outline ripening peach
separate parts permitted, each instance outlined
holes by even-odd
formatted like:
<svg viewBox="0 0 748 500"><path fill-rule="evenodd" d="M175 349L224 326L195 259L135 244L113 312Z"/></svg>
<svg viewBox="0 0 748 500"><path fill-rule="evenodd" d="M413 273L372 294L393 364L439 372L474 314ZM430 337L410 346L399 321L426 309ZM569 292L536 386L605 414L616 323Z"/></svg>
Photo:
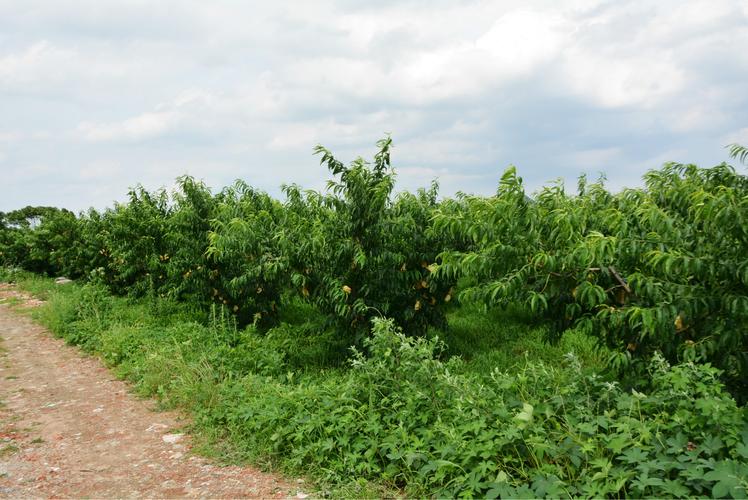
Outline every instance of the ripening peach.
<svg viewBox="0 0 748 500"><path fill-rule="evenodd" d="M677 332L683 331L684 327L683 321L680 315L678 315L675 320L674 323Z"/></svg>

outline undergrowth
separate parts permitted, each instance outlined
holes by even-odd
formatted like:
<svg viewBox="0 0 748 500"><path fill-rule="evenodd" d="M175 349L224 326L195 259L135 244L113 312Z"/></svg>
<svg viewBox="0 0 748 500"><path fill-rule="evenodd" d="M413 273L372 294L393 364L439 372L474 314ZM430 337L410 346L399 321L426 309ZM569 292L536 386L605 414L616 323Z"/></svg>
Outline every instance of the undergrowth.
<svg viewBox="0 0 748 500"><path fill-rule="evenodd" d="M57 287L23 283L45 293L49 302L32 313L60 337L100 356L143 395L157 396L164 406L185 408L193 415L195 433L221 459L274 465L289 472L310 474L325 492L334 496L543 497L691 497L745 497L748 484L748 431L745 412L722 387L717 368L690 363L671 366L657 355L649 365L648 384L625 388L598 375L599 354L582 334L572 333L564 345L547 346L536 327L499 313L482 314L464 309L451 314L451 328L417 339L403 335L389 320L375 320L373 334L360 351L346 349L315 315L300 305L276 327L261 333L251 326L241 330L219 310L208 316L163 299L131 300L113 297L95 285Z"/></svg>

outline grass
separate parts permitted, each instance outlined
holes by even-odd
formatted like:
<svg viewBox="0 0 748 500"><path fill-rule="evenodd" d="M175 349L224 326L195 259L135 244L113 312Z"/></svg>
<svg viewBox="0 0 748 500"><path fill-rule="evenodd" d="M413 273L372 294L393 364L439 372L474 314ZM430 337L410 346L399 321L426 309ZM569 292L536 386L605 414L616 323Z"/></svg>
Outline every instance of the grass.
<svg viewBox="0 0 748 500"><path fill-rule="evenodd" d="M562 362L567 353L574 353L580 360L584 368L591 371L598 371L603 368L606 351L598 347L594 340L583 333L572 329L564 333L559 342L551 344L547 340L547 326L539 324L530 316L518 308L487 310L477 305L465 305L451 311L448 317L449 328L445 331L432 330L431 335L437 336L447 344L447 354L460 356L465 360L467 369L477 374L490 374L492 370L513 371L526 364L527 360L542 361L551 364Z"/></svg>
<svg viewBox="0 0 748 500"><path fill-rule="evenodd" d="M157 344L161 344L163 329L168 330L171 337L186 342L199 330L207 327L212 333L202 332L198 337L207 335L229 343L245 342L252 334L238 332L228 316L222 317L220 310L208 316L185 305L162 299L145 299L133 300L110 296L100 291L80 292L80 285L55 285L52 280L27 273L17 273L12 276L20 288L49 303L30 311L32 316L59 334L71 330L100 330L99 334L85 333L91 337L97 337L96 342L115 343L127 338L147 337ZM495 368L511 371L530 359L553 363L561 362L567 353L574 352L586 368L597 370L602 368L607 353L596 345L594 340L575 330L566 331L558 343L550 344L546 341L546 326L540 325L528 314L516 308L489 310L477 305L466 305L453 308L448 317L449 326L446 330L431 329L428 336L440 338L446 345L446 356L458 356L465 360L467 369L476 373L488 373ZM281 310L280 324L262 335L262 346L281 355L283 365L293 371L312 373L344 367L350 353L348 343L325 325L324 318L312 306L294 298L288 298ZM120 361L103 352L103 357L117 366ZM9 277L0 272L0 281ZM98 345L88 349L95 351L101 350Z"/></svg>
<svg viewBox="0 0 748 500"><path fill-rule="evenodd" d="M22 303L22 301L17 297L7 297L0 299L0 304L4 304L8 305L12 307L16 306Z"/></svg>
<svg viewBox="0 0 748 500"><path fill-rule="evenodd" d="M287 299L279 325L262 334L251 327L239 332L228 315L219 310L207 316L186 306L163 299L131 299L111 296L101 288L74 284L56 285L49 279L22 273L13 276L19 287L45 300L45 304L27 312L58 335L89 353L95 353L122 378L131 381L137 394L157 397L162 408L182 408L193 414L196 449L215 460L225 463L251 463L265 469L278 468L292 474L311 471L321 492L338 497L380 497L400 494L396 483L359 480L325 481L325 471L315 467L291 464L268 452L268 447L221 422L221 415L246 402L246 398L233 394L249 380L263 398L273 399L282 393L308 388L313 392L330 390L348 382L348 362L351 352L346 342L325 326L324 318L311 306L296 299ZM600 359L592 342L576 332L570 332L558 345L550 346L544 340L545 330L519 311L488 311L466 306L455 308L448 317L449 327L444 331L432 330L429 336L441 338L447 346L443 356L460 358L459 371L481 377L487 376L495 369L506 371L517 370L529 358L559 364L572 349L591 371L600 367Z"/></svg>
<svg viewBox="0 0 748 500"><path fill-rule="evenodd" d="M47 300L50 292L56 288L54 281L48 278L40 276L17 269L0 268L0 282L9 283L14 283L24 290L32 294L37 298L43 300Z"/></svg>
<svg viewBox="0 0 748 500"><path fill-rule="evenodd" d="M5 458L16 453L20 451L20 448L14 445L10 444L9 445L5 445L1 447L0 448L0 458Z"/></svg>
<svg viewBox="0 0 748 500"><path fill-rule="evenodd" d="M571 459L572 444L581 439L575 426L589 419L619 430L631 424L627 413L607 409L604 402L615 389L616 398L633 398L598 377L607 353L581 332L570 330L555 344L546 343L547 328L520 310L486 311L476 306L455 307L449 314L447 330L432 329L423 341L406 340L387 327L368 357L354 357L346 342L325 326L324 319L310 305L288 299L278 326L262 332L252 327L241 330L220 309L207 315L165 299L131 299L113 296L97 286L55 285L50 280L16 275L19 288L44 296L48 302L27 312L69 342L99 357L142 396L157 398L163 408L179 408L191 414L196 451L222 463L246 464L312 478L299 489L315 488L318 496L369 498L468 494L483 496L490 487L506 496L550 494L538 477L562 478L570 490L586 496L604 496L622 491L597 489L600 476L585 478L596 462L584 455ZM607 431L585 436L593 460L615 461L621 452L610 455ZM483 466L504 460L513 485L476 476ZM665 428L673 419L653 405L652 416L640 414L641 425ZM557 453L546 463L522 450L536 445L541 454ZM510 442L496 458L498 443ZM532 416L533 407L545 413ZM537 423L525 429L524 421Z"/></svg>

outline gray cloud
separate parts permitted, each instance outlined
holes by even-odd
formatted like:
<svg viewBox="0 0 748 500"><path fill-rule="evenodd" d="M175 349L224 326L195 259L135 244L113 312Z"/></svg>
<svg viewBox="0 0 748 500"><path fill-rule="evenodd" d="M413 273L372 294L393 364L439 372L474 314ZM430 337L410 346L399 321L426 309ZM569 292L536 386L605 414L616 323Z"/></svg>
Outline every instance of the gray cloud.
<svg viewBox="0 0 748 500"><path fill-rule="evenodd" d="M503 168L513 162L531 190L559 177L573 186L577 174L605 172L613 188L638 184L643 172L669 160L712 164L725 160L724 144L748 140L748 93L748 52L737 49L748 46L748 4L739 0L676 1L466 2L385 2L327 1L261 6L237 2L104 2L75 0L65 3L28 0L22 3L0 0L0 174L0 211L36 203L79 209L108 206L139 181L150 188L171 185L175 177L187 172L218 188L238 177L277 195L280 184L293 182L320 189L328 175L310 152L315 143L323 143L346 160L373 154L375 140L391 132L395 141L394 159L400 188L415 189L439 177L445 195L459 191L493 193Z"/></svg>

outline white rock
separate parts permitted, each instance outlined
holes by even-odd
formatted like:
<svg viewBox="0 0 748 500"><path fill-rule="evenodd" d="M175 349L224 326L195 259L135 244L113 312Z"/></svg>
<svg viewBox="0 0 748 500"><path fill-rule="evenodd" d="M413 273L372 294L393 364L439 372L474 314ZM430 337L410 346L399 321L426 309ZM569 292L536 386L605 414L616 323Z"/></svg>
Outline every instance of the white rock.
<svg viewBox="0 0 748 500"><path fill-rule="evenodd" d="M175 444L182 440L184 436L184 434L166 434L162 436L162 440L166 443L173 444Z"/></svg>

